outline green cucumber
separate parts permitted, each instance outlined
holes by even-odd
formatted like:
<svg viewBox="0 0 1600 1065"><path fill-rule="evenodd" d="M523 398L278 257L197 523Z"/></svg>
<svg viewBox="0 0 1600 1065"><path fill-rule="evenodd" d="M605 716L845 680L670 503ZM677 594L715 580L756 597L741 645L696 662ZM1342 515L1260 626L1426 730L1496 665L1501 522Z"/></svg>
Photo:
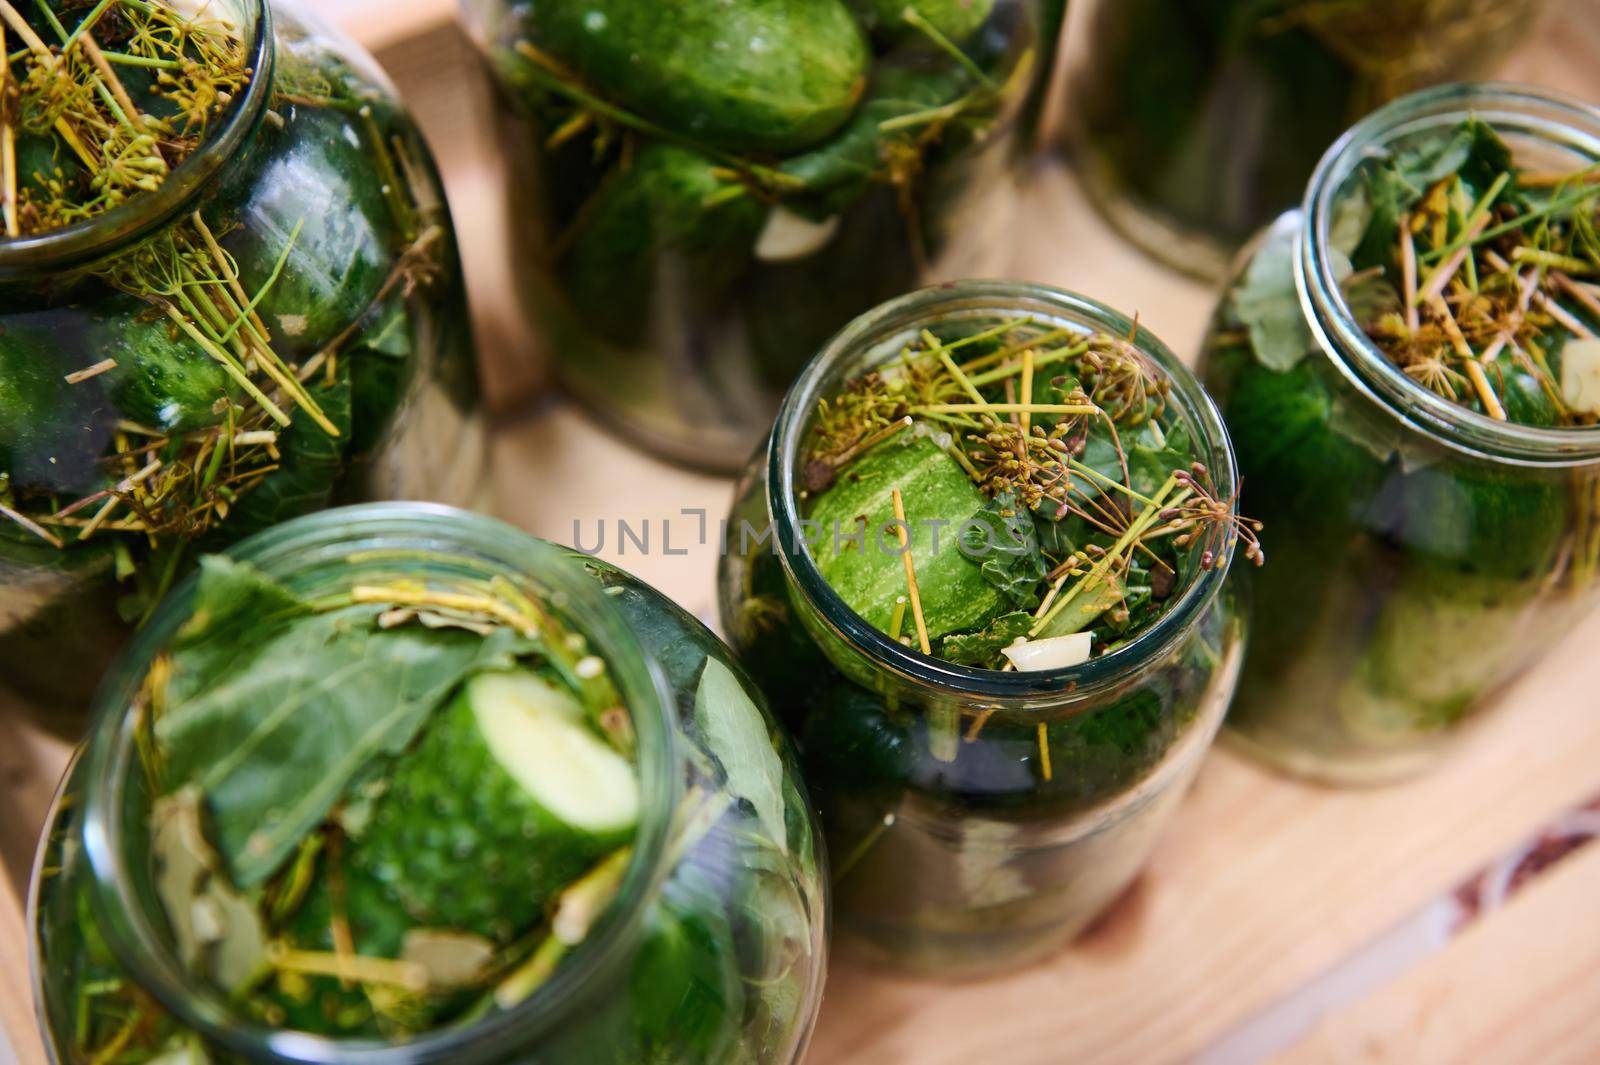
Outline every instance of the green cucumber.
<svg viewBox="0 0 1600 1065"><path fill-rule="evenodd" d="M836 483L818 497L809 516L817 530L812 549L823 578L855 612L881 631L888 631L898 597L907 594L907 579L897 539L891 489L900 488L906 510L912 556L928 638L980 628L1008 606L1000 591L984 577L979 564L964 554L959 536L964 524L977 518L987 505L984 495L953 458L929 438L916 436L882 443L856 460ZM908 609L901 631L915 638L914 620Z"/></svg>
<svg viewBox="0 0 1600 1065"><path fill-rule="evenodd" d="M391 889L413 919L423 926L464 930L504 942L538 921L550 901L596 862L631 838L640 804L632 766L590 729L577 699L539 674L523 671L481 674L471 680L411 750L399 759L367 828L354 845L351 864Z"/></svg>
<svg viewBox="0 0 1600 1065"><path fill-rule="evenodd" d="M65 375L86 368L97 360L79 324L64 324L56 313L20 311L7 315L4 331L0 333L0 471L15 485L68 493L92 490L105 481L97 462L109 445L115 413L106 399L107 384L102 375L68 385Z"/></svg>
<svg viewBox="0 0 1600 1065"><path fill-rule="evenodd" d="M369 178L373 148L355 116L327 109L292 107L282 131L265 133L250 194L238 217L238 227L220 239L237 261L243 288L253 299L268 281L288 246L286 263L256 308L271 334L275 352L288 359L300 359L319 350L367 312L395 263L402 238L381 182Z"/></svg>
<svg viewBox="0 0 1600 1065"><path fill-rule="evenodd" d="M1537 585L1493 576L1471 576L1446 568L1422 565L1405 574L1385 602L1355 672L1338 698L1341 718L1351 731L1369 743L1407 742L1449 726L1529 655L1518 635L1528 625L1538 592Z"/></svg>
<svg viewBox="0 0 1600 1065"><path fill-rule="evenodd" d="M1552 570L1567 533L1571 495L1564 475L1466 461L1451 461L1413 471L1404 480L1400 535L1411 551L1453 572L1537 583Z"/></svg>
<svg viewBox="0 0 1600 1065"><path fill-rule="evenodd" d="M689 300L714 300L746 267L767 209L752 197L742 194L719 203L714 198L728 191L729 182L719 175L717 164L701 154L672 145L653 142L640 146L629 164L612 172L583 209L581 227L559 268L565 291L585 325L620 344L640 343L651 326L651 313L660 296Z"/></svg>
<svg viewBox="0 0 1600 1065"><path fill-rule="evenodd" d="M792 152L824 139L844 122L860 98L868 62L868 49L860 26L840 0L683 0L535 0L526 16L534 45L566 65L616 104L695 140L733 151Z"/></svg>
<svg viewBox="0 0 1600 1065"><path fill-rule="evenodd" d="M142 425L170 432L187 432L219 422L218 400L235 391L220 364L180 331L177 326L155 309L132 297L118 296L101 309L91 328L91 349L97 358L113 358L118 366L105 375L115 402L124 417Z"/></svg>

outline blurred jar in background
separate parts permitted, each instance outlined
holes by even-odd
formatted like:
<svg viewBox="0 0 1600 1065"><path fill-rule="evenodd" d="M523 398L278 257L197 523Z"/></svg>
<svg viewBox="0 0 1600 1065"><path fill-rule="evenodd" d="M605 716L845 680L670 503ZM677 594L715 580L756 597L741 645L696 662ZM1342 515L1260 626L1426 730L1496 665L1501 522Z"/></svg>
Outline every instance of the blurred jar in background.
<svg viewBox="0 0 1600 1065"><path fill-rule="evenodd" d="M465 15L498 84L509 175L517 283L562 382L608 426L674 461L732 473L766 431L788 382L829 336L856 314L927 279L1000 272L1016 173L1037 114L1038 88L1050 72L1061 0L774 0L697 0L657 6L610 0L464 0Z"/></svg>
<svg viewBox="0 0 1600 1065"><path fill-rule="evenodd" d="M1373 108L1419 88L1489 73L1526 37L1546 4L1540 0L1088 0L1084 46L1075 53L1070 74L1071 137L1088 192L1106 218L1146 252L1185 272L1209 278L1221 278L1233 254L1257 229L1297 202L1321 154L1345 128Z"/></svg>

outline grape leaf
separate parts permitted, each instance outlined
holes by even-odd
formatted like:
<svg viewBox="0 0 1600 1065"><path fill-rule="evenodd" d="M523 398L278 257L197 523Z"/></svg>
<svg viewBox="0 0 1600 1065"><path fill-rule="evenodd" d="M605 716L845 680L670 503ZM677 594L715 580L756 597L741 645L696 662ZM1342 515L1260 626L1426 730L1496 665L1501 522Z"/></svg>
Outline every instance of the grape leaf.
<svg viewBox="0 0 1600 1065"><path fill-rule="evenodd" d="M154 727L166 761L169 789L196 783L206 797L215 844L235 884L244 889L270 877L375 758L403 750L432 712L473 672L510 666L516 657L536 649L529 640L505 628L485 638L460 630L405 626L384 630L375 624L383 605L362 605L313 614L242 622L230 633L209 624L173 651L169 708ZM196 604L196 615L223 616L235 595L261 598L268 579L242 563L225 569L215 567Z"/></svg>
<svg viewBox="0 0 1600 1065"><path fill-rule="evenodd" d="M950 635L944 638L939 649L939 657L949 662L980 667L989 667L998 657L1002 649L1012 643L1019 637L1025 637L1036 619L1025 609L998 616L983 629L970 633Z"/></svg>
<svg viewBox="0 0 1600 1065"><path fill-rule="evenodd" d="M1008 489L986 502L960 531L960 550L971 560L980 564L980 571L985 580L1000 592L1010 606L1019 609L1029 609L1039 602L1039 586L1049 569L1040 553L1033 519L1027 510L1017 502L1014 492Z"/></svg>
<svg viewBox="0 0 1600 1065"><path fill-rule="evenodd" d="M695 719L703 738L726 774L728 791L751 804L766 835L781 848L787 846L783 791L783 766L768 729L766 718L729 667L715 657L707 657L696 694Z"/></svg>

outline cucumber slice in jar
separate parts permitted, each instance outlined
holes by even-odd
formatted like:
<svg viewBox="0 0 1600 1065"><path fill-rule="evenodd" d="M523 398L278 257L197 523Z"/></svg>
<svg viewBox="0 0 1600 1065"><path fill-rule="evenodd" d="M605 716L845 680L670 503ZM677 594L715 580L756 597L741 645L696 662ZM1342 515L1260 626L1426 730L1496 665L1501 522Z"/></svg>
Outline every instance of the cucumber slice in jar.
<svg viewBox="0 0 1600 1065"><path fill-rule="evenodd" d="M351 862L386 886L414 919L426 925L472 931L503 943L539 920L549 901L632 835L640 804L633 766L592 731L576 698L539 674L525 671L481 674L471 680L410 751L397 762L365 832L356 841Z"/></svg>
<svg viewBox="0 0 1600 1065"><path fill-rule="evenodd" d="M533 672L482 674L469 683L467 695L479 728L501 768L521 784L531 798L575 830L608 835L631 830L638 815L638 788L630 763L585 725L583 709L574 697Z"/></svg>

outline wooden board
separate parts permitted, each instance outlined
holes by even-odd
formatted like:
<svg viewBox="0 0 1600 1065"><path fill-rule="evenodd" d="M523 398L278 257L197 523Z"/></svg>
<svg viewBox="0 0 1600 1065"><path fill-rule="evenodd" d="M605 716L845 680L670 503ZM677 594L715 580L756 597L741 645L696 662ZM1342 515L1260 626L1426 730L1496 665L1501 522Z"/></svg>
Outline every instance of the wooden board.
<svg viewBox="0 0 1600 1065"><path fill-rule="evenodd" d="M1468 929L1458 940L1387 988L1325 1019L1308 1038L1278 1059L1281 1065L1320 1065L1324 1063L1407 1065L1417 1062L1487 1065L1539 1062L1545 1065L1591 1065L1600 1058L1600 849L1592 846L1542 877L1492 918Z"/></svg>
<svg viewBox="0 0 1600 1065"><path fill-rule="evenodd" d="M1438 917L1457 886L1481 866L1522 845L1551 819L1600 791L1598 617L1512 692L1454 760L1425 780L1380 792L1312 789L1272 776L1222 750L1213 755L1139 885L1089 936L1044 965L986 983L950 986L870 972L842 958L834 967L810 1060L818 1065L989 1062L1255 1062L1514 1060L1599 1060L1600 848L1582 850L1457 936ZM617 442L548 392L538 345L516 311L488 88L454 19L454 0L331 0L322 7L372 45L416 111L440 158L460 234L490 401L502 415L495 447L497 512L540 536L590 544L610 522L604 556L630 569L708 621L713 619L716 550L696 537L701 510L713 524L729 505L730 482L665 467ZM1062 162L1053 159L1028 176L1009 273L1084 291L1139 316L1179 354L1193 355L1215 294L1142 259L1095 219ZM19 1061L42 1061L26 996L19 886L66 749L0 720L0 786L7 801L0 850L11 878L0 878L0 1013ZM1600 100L1600 3L1567 0L1508 74ZM688 554L621 552L614 532L618 519L668 533Z"/></svg>

